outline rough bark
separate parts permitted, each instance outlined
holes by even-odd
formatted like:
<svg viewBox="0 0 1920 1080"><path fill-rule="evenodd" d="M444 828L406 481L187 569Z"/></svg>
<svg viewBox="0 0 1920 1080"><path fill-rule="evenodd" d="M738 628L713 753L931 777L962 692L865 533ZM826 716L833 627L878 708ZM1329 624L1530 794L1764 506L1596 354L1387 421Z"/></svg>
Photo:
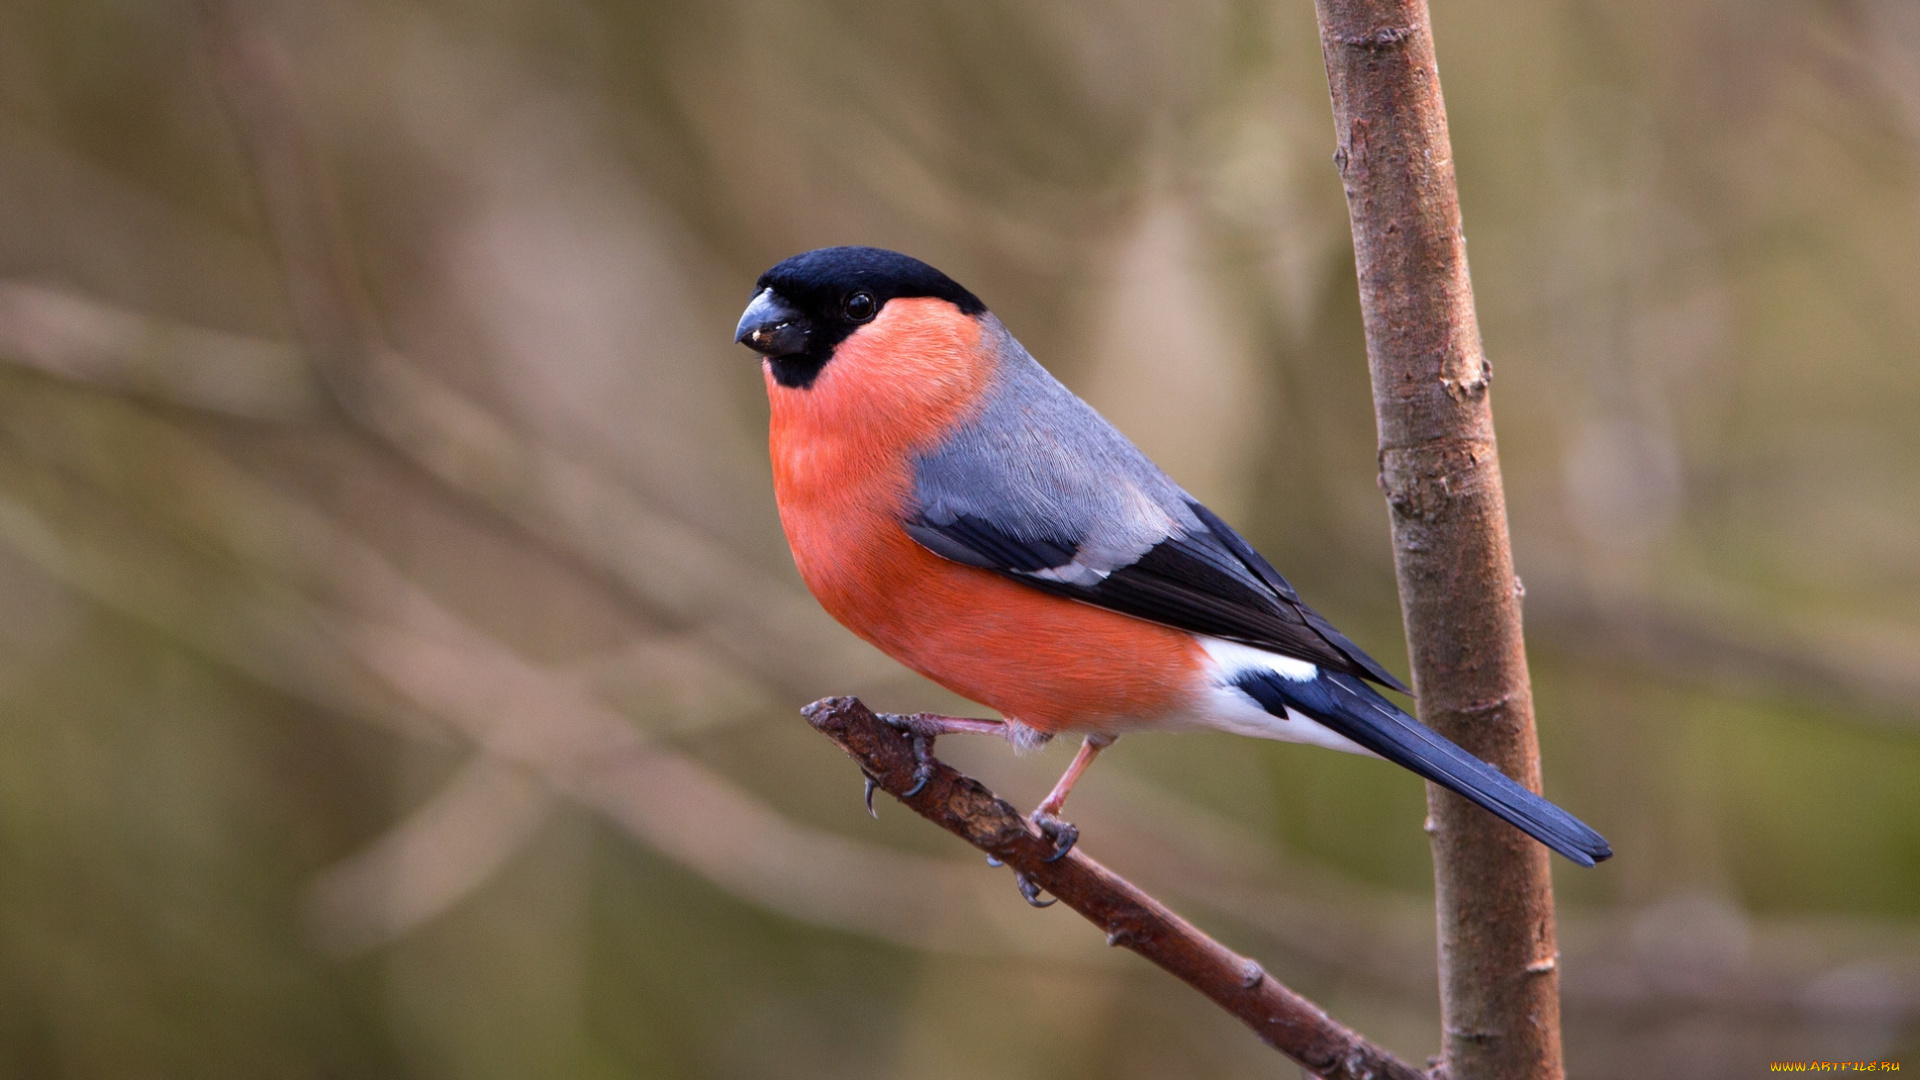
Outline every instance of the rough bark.
<svg viewBox="0 0 1920 1080"><path fill-rule="evenodd" d="M1537 745L1521 627L1521 587L1513 569L1488 391L1491 371L1482 349L1471 291L1448 130L1425 0L1315 0L1336 125L1336 159L1349 205L1379 436L1379 481L1390 507L1397 573L1420 716L1426 723L1537 792L1540 787ZM1435 869L1445 1065L1453 1080L1556 1080L1563 1076L1554 913L1546 849L1458 796L1429 784L1430 825Z"/></svg>
<svg viewBox="0 0 1920 1080"><path fill-rule="evenodd" d="M1324 1080L1424 1080L1427 1075L1332 1020L1324 1011L1268 975L1256 962L1233 953L1118 875L1075 849L1056 861L1046 862L1054 848L1011 806L978 782L935 760L931 778L916 791L915 756L908 737L879 718L854 697L837 697L820 700L802 711L810 723L840 746L876 784L912 809L1028 878L1105 931L1109 945L1127 947L1195 988L1248 1025L1258 1037Z"/></svg>

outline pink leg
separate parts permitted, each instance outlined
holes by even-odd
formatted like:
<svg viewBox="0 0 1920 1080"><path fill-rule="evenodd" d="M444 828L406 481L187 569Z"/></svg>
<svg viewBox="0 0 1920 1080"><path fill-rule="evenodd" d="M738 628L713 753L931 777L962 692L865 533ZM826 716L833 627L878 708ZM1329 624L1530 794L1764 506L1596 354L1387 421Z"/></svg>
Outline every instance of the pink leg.
<svg viewBox="0 0 1920 1080"><path fill-rule="evenodd" d="M1114 741L1114 737L1096 734L1087 736L1063 775L1035 812L1036 816L1054 817L1060 812L1068 795L1082 774L1100 752Z"/></svg>
<svg viewBox="0 0 1920 1080"><path fill-rule="evenodd" d="M1086 769L1100 752L1115 741L1115 737L1096 733L1087 736L1066 771L1050 793L1030 817L1043 834L1055 842L1055 851L1046 861L1056 861L1066 855L1078 840L1078 831L1075 826L1060 819L1058 814L1072 789Z"/></svg>
<svg viewBox="0 0 1920 1080"><path fill-rule="evenodd" d="M909 714L882 714L882 719L891 725L914 734L930 738L946 734L968 734L1005 735L1007 726L1001 721L946 716L928 713Z"/></svg>

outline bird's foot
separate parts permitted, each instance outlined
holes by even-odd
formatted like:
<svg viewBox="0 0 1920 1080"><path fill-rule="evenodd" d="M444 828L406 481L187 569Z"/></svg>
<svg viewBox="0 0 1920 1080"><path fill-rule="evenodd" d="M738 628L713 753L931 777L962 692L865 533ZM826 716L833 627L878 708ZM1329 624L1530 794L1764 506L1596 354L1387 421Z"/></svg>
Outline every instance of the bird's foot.
<svg viewBox="0 0 1920 1080"><path fill-rule="evenodd" d="M1077 843L1079 832L1076 826L1060 818L1055 814L1043 808L1031 814L1029 820L1043 836L1054 843L1054 852L1042 860L1049 863L1057 861L1067 855Z"/></svg>
<svg viewBox="0 0 1920 1080"><path fill-rule="evenodd" d="M1051 898L1041 899L1042 890L1039 885L1024 873L1016 871L1015 876L1017 888L1025 901L1031 906L1037 908L1051 907L1058 900Z"/></svg>
<svg viewBox="0 0 1920 1080"><path fill-rule="evenodd" d="M884 722L908 735L914 760L914 784L899 796L903 799L911 798L923 791L932 778L934 771L933 749L937 736L953 729L940 722L946 719L929 713L901 714L886 713L879 716Z"/></svg>
<svg viewBox="0 0 1920 1080"><path fill-rule="evenodd" d="M953 717L923 712L911 714L878 714L882 721L908 735L914 758L914 785L899 796L904 799L914 797L924 790L934 774L933 748L935 740L939 735L961 733L1004 735L1008 727L1001 721Z"/></svg>
<svg viewBox="0 0 1920 1080"><path fill-rule="evenodd" d="M1016 870L1014 874L1018 890L1027 903L1036 908L1045 908L1057 903L1057 899L1040 900L1042 888L1023 872ZM986 860L989 866L996 868L1006 865L999 859L989 854Z"/></svg>

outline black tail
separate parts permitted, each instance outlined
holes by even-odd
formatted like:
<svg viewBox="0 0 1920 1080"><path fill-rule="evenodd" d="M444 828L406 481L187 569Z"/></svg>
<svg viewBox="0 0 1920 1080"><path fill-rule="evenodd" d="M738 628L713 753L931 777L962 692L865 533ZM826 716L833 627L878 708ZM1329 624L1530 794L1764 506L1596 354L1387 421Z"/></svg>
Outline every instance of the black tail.
<svg viewBox="0 0 1920 1080"><path fill-rule="evenodd" d="M1581 866L1589 867L1613 855L1608 842L1591 828L1419 722L1356 677L1322 670L1311 680L1293 680L1271 671L1242 672L1234 683L1270 712L1283 717L1289 706L1353 742L1471 800Z"/></svg>

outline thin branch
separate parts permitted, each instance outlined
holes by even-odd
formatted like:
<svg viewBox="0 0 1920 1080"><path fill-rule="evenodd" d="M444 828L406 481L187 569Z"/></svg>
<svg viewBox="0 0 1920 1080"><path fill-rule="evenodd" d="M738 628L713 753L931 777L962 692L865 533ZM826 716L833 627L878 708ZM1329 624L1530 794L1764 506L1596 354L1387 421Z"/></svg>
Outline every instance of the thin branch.
<svg viewBox="0 0 1920 1080"><path fill-rule="evenodd" d="M909 738L880 719L856 698L837 697L820 700L802 711L810 723L847 752L873 781L912 809L1020 873L1104 930L1109 944L1127 947L1190 985L1248 1025L1264 1041L1325 1080L1423 1080L1423 1073L1332 1020L1323 1010L1266 974L1260 965L1225 948L1124 879L1075 849L1052 863L1053 843L1041 837L1011 805L993 795L980 783L935 760L932 777L909 798L904 794L916 786L914 753Z"/></svg>
<svg viewBox="0 0 1920 1080"><path fill-rule="evenodd" d="M1541 788L1537 738L1488 387L1491 375L1477 324L1446 116L1426 0L1315 0L1336 132L1336 161L1348 203L1378 429L1379 481L1391 510L1396 569L1420 716L1429 726L1536 792ZM1429 824L1434 858L1445 1064L1454 1080L1556 1080L1563 1075L1556 928L1547 849L1457 795L1429 783Z"/></svg>

